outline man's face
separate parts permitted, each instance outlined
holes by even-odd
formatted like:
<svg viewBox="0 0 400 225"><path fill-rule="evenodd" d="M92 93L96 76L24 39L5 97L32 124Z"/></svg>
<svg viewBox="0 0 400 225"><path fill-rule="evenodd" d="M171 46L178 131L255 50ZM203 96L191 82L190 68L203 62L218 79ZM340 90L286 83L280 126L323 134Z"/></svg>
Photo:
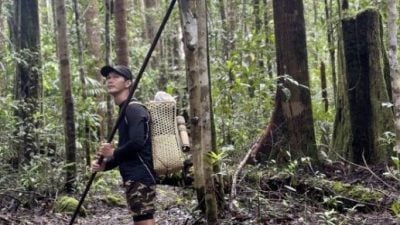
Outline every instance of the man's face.
<svg viewBox="0 0 400 225"><path fill-rule="evenodd" d="M106 85L108 93L112 95L116 95L128 89L131 83L131 81L127 80L122 76L114 72L110 72L108 76L106 78Z"/></svg>

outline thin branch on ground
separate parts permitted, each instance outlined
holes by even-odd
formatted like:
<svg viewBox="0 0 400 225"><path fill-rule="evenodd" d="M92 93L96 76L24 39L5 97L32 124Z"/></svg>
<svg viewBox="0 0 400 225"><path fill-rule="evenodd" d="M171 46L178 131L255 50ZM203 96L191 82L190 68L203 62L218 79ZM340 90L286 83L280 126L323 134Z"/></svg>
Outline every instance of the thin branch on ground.
<svg viewBox="0 0 400 225"><path fill-rule="evenodd" d="M251 154L257 145L258 144L255 144L250 148L243 159L240 163L235 172L232 179L232 183L230 197L229 206L229 208L232 212L234 210L233 205L233 201L236 197L236 189L238 176L241 171L248 160ZM258 139L257 141L256 143L258 142Z"/></svg>
<svg viewBox="0 0 400 225"><path fill-rule="evenodd" d="M394 191L397 191L397 189L383 180L374 172L369 168L367 164L363 153L363 161L365 166L354 163L344 158L336 152L335 152L336 154L339 158L340 159L346 163L368 171L369 172L370 172L372 176L373 176L382 183L386 186Z"/></svg>

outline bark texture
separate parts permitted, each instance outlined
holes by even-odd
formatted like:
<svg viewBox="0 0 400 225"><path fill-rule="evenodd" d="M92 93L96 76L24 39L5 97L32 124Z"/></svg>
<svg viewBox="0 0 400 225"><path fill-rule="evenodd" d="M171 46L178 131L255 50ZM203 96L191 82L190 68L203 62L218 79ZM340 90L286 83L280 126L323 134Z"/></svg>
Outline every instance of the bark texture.
<svg viewBox="0 0 400 225"><path fill-rule="evenodd" d="M393 113L391 109L382 104L390 101L390 96L391 88L387 76L386 59L382 38L381 18L378 11L373 9L368 9L351 18L347 18L342 21L343 36L345 60L345 71L347 83L346 89L348 96L349 108L343 110L349 110L352 139L350 149L345 155L354 162L363 165L365 157L366 162L370 164L385 163L388 157L388 151L392 146L381 144L380 139L386 131L393 131Z"/></svg>
<svg viewBox="0 0 400 225"><path fill-rule="evenodd" d="M18 117L15 145L18 152L18 156L13 167L17 167L19 163L27 162L31 159L32 155L37 153L39 144L39 140L35 131L39 126L39 122L40 117L36 118L34 114L41 113L42 79L40 73L41 62L40 57L40 37L38 4L38 0L26 1L19 0L15 2L13 15L14 17L12 21L14 29L11 29L15 50L19 59L16 63L16 69L14 87L14 97L18 102L18 108L14 113Z"/></svg>
<svg viewBox="0 0 400 225"><path fill-rule="evenodd" d="M84 15L84 19L88 44L88 49L91 61L93 66L88 67L87 72L89 76L93 76L99 83L102 83L103 79L102 75L100 73L100 69L104 62L104 58L102 53L101 44L102 44L100 30L101 32L99 17L99 12L98 7L97 0L88 1L87 9ZM100 118L100 124L98 128L98 134L99 140L105 139L106 123L106 110L103 108L98 108L97 112ZM98 94L96 97L97 102L101 102L105 100L104 94Z"/></svg>
<svg viewBox="0 0 400 225"><path fill-rule="evenodd" d="M111 5L112 0L105 0L105 23L104 21L105 29L105 64L110 66L111 62L111 39L110 24L112 12L112 3ZM107 105L106 119L107 129L107 134L111 134L114 124L113 114L114 110L113 103L110 95L107 95L106 99ZM116 63L119 63L118 59Z"/></svg>
<svg viewBox="0 0 400 225"><path fill-rule="evenodd" d="M388 24L389 42L388 40L389 47L388 51L390 66L390 73L392 85L392 100L394 104L395 120L395 124L396 142L394 150L398 153L400 153L400 82L398 62L397 53L397 47L398 43L397 38L398 30L397 23L398 17L397 4L397 0L388 0Z"/></svg>
<svg viewBox="0 0 400 225"><path fill-rule="evenodd" d="M86 36L88 40L88 44L89 48L88 48L90 55L93 60L94 68L89 68L89 74L94 74L96 79L101 82L103 78L99 72L103 61L102 62L103 57L101 47L101 36L100 32L101 30L100 26L98 5L96 0L89 0L88 2L87 9L84 15L85 26L86 30Z"/></svg>
<svg viewBox="0 0 400 225"><path fill-rule="evenodd" d="M207 155L212 152L211 108L209 78L209 71L207 45L207 13L205 1L201 0L190 1L184 0L180 1L182 23L184 30L184 36L186 59L186 65L189 91L191 130L192 146L192 156L194 167L194 186L197 192L199 202L206 215L208 224L218 224L218 208L215 194L216 190L213 175L213 167L207 159Z"/></svg>
<svg viewBox="0 0 400 225"><path fill-rule="evenodd" d="M273 4L276 41L277 65L279 78L278 83L278 87L275 100L275 108L269 125L260 139L253 153L253 158L256 154L258 159L264 159L269 158L284 162L296 158L306 156L317 159L312 110L311 107L311 99L309 87L309 78L308 71L305 29L302 0L291 1L287 0L275 0Z"/></svg>
<svg viewBox="0 0 400 225"><path fill-rule="evenodd" d="M350 150L350 145L347 143L351 143L353 138L351 131L350 125L349 121L350 121L348 97L347 86L347 81L345 77L345 61L343 41L342 23L338 23L338 39L337 43L338 47L337 56L338 65L337 84L337 89L335 99L336 112L331 146L331 150L329 153L330 157L337 158L337 155L345 156ZM342 11L341 0L337 0L339 18L342 19Z"/></svg>
<svg viewBox="0 0 400 225"><path fill-rule="evenodd" d="M63 115L65 138L65 143L66 163L70 165L66 169L66 181L65 188L67 192L71 192L73 190L74 184L76 177L76 139L74 113L74 108L71 85L71 78L68 47L68 42L65 5L64 0L58 0L54 2L56 7L57 31L57 40L59 61L59 65L62 97L63 99Z"/></svg>
<svg viewBox="0 0 400 225"><path fill-rule="evenodd" d="M116 60L117 64L122 65L129 66L128 40L127 30L126 26L126 17L127 19L126 10L126 0L115 0L114 4L115 26L115 35L116 41L115 39L116 53Z"/></svg>

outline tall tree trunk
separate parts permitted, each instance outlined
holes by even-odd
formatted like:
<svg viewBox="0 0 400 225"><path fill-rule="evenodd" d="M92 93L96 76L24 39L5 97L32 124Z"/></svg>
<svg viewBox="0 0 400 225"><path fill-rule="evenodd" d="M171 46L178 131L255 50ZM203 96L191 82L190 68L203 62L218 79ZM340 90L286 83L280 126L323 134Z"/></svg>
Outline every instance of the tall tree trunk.
<svg viewBox="0 0 400 225"><path fill-rule="evenodd" d="M182 41L181 42L182 37L181 36L182 32L182 28L180 24L179 23L175 23L174 26L178 32L173 36L173 41L172 39L173 45L173 53L172 55L173 59L173 63L172 64L174 69L175 67L179 72L182 68L182 63L184 59L184 55Z"/></svg>
<svg viewBox="0 0 400 225"><path fill-rule="evenodd" d="M116 58L117 64L122 65L129 66L128 42L128 39L126 27L126 17L127 19L126 12L126 0L115 0L114 5L115 27L115 37Z"/></svg>
<svg viewBox="0 0 400 225"><path fill-rule="evenodd" d="M227 1L225 6L226 10L227 26L226 34L228 42L227 41L227 46L226 46L229 52L233 49L235 48L235 33L237 28L238 16L237 12L239 11L237 0L230 0L232 1ZM228 55L230 56L230 52Z"/></svg>
<svg viewBox="0 0 400 225"><path fill-rule="evenodd" d="M146 39L149 41L150 45L155 36L157 31L157 23L156 25L157 17L157 10L161 7L157 7L157 1L155 0L145 0L144 2L144 6L145 8L143 12L144 12L145 24L146 24L145 29ZM153 69L157 69L160 65L161 61L164 58L159 57L161 56L162 46L163 41L159 41L157 44L154 52L151 59L150 64ZM165 90L167 81L166 73L160 73L158 83L157 81L158 89L161 90ZM168 65L164 68L168 69Z"/></svg>
<svg viewBox="0 0 400 225"><path fill-rule="evenodd" d="M369 9L360 13L355 17L347 18L342 21L344 47L348 98L349 103L351 134L353 137L351 144L351 151L348 155L352 161L359 164L363 164L365 159L367 163L376 164L387 162L389 149L391 151L391 146L381 144L380 139L383 135L385 131L393 131L393 113L390 108L381 106L384 102L390 102L390 84L387 80L385 72L385 55L382 39L382 33L380 15L376 10Z"/></svg>
<svg viewBox="0 0 400 225"><path fill-rule="evenodd" d="M55 36L59 35L56 33L58 32L57 27L56 9L56 7L55 0L50 0L51 2L52 18L52 26L51 28L53 29ZM57 44L56 43L55 49L56 47L56 52L58 58L58 52L59 54L58 48L59 48Z"/></svg>
<svg viewBox="0 0 400 225"><path fill-rule="evenodd" d="M335 54L335 49L333 37L333 32L332 11L332 0L330 0L329 5L328 4L328 0L324 0L325 6L325 18L327 29L327 37L329 53L330 64L331 68L332 77L333 95L335 99L337 95L337 80L336 75ZM336 105L336 100L335 103Z"/></svg>
<svg viewBox="0 0 400 225"><path fill-rule="evenodd" d="M313 7L314 17L313 15L314 19L314 23L315 25L317 24L318 14L318 1L314 0L313 1Z"/></svg>
<svg viewBox="0 0 400 225"><path fill-rule="evenodd" d="M94 66L87 68L89 74L94 74L96 80L100 83L104 80L100 72L100 68L104 62L104 58L102 54L101 47L102 41L101 43L101 38L99 20L99 12L97 2L97 0L89 0L87 8L85 15L84 13L86 33L88 41L89 47L88 49L90 54L93 61ZM98 135L100 140L105 140L106 124L106 112L103 108L99 108L97 111L100 117L100 124L98 128ZM104 94L98 94L96 97L97 102L102 102L105 98Z"/></svg>
<svg viewBox="0 0 400 225"><path fill-rule="evenodd" d="M77 42L78 61L79 71L79 76L81 84L81 89L82 101L86 103L87 99L86 85L86 81L84 69L83 48L82 40L81 35L79 7L77 0L73 0L73 6L75 18L75 27ZM85 118L83 127L82 131L83 135L83 146L82 146L85 152L85 156L87 165L90 166L91 159L90 158L90 137L91 139L90 132L89 121Z"/></svg>
<svg viewBox="0 0 400 225"><path fill-rule="evenodd" d="M260 0L253 0L253 13L255 16L254 24L255 28L255 35L260 35L262 31L261 29L262 27L262 21L260 11ZM263 70L264 64L264 60L263 62L264 56L264 51L259 50L261 51L257 52L256 51L256 56L258 59L258 67L262 70ZM257 46L261 46L261 39L258 39L257 42ZM254 89L251 93L251 96L254 97ZM253 87L254 85L251 83L250 85ZM251 82L254 80L250 79ZM263 9L266 10L266 9L267 8Z"/></svg>
<svg viewBox="0 0 400 225"><path fill-rule="evenodd" d="M22 60L16 61L16 68L14 92L14 97L18 102L18 108L14 113L19 119L17 126L16 148L18 152L18 159L14 165L16 168L19 163L29 161L34 154L38 152L39 141L35 130L39 127L40 121L35 118L37 113L41 114L41 109L42 79L40 73L41 62L40 61L40 37L38 5L38 0L27 1L19 0L14 2L15 11L13 12L14 18L13 40L18 57Z"/></svg>
<svg viewBox="0 0 400 225"><path fill-rule="evenodd" d="M146 37L149 41L151 44L151 40L154 38L157 31L156 20L157 15L156 13L157 7L156 0L145 0L144 3L145 9L144 7L144 11L145 25L146 23L145 29L145 33Z"/></svg>
<svg viewBox="0 0 400 225"><path fill-rule="evenodd" d="M270 35L267 35L270 33L269 24L269 16L268 12L269 6L268 8L267 0L263 0L263 6L264 12L263 14L264 30L263 30L265 34L265 45L267 46L267 50L271 45L271 42L269 38ZM271 79L273 78L273 73L272 69L271 56L267 53L266 55L267 71L268 74Z"/></svg>
<svg viewBox="0 0 400 225"><path fill-rule="evenodd" d="M337 31L338 35L337 42L338 49L337 53L338 65L337 88L335 99L336 112L335 117L332 139L331 148L333 151L329 153L329 156L334 159L337 158L336 153L346 158L350 158L349 154L351 150L349 143L352 143L353 136L348 134L351 134L350 120L348 96L347 87L347 81L345 77L345 59L343 41L342 23L338 23L338 27ZM339 19L342 20L342 9L341 0L337 0L338 8Z"/></svg>
<svg viewBox="0 0 400 225"><path fill-rule="evenodd" d="M236 0L229 1L219 0L219 11L221 18L222 22L223 34L223 56L224 60L231 60L231 52L235 46L235 36L237 16L237 11L239 8ZM234 107L233 105L234 101L231 95L227 95L225 101L228 106L229 110L222 119L222 130L225 132L222 134L223 138L223 145L229 145L233 143L232 136L232 129L230 124L223 121L232 121ZM227 85L228 92L233 92L233 88L235 80L235 76L231 67L227 71L228 82Z"/></svg>
<svg viewBox="0 0 400 225"><path fill-rule="evenodd" d="M46 2L46 12L45 12L47 15L48 20L48 24L50 29L54 27L55 26L54 23L54 18L53 7L52 7L53 5L52 0L45 0Z"/></svg>
<svg viewBox="0 0 400 225"><path fill-rule="evenodd" d="M269 127L265 130L263 135L254 149L253 155L258 153L258 159L273 158L280 162L284 162L306 156L318 161L315 140L308 72L305 24L303 12L303 0L274 0L273 2L276 42L277 65L279 78L275 102L276 103ZM286 153L290 150L290 156Z"/></svg>
<svg viewBox="0 0 400 225"><path fill-rule="evenodd" d="M112 12L111 14L112 10L111 4L112 0L105 0L105 52L105 64L110 66L111 62L111 40L110 23ZM106 121L107 119L106 125L107 123L107 134L111 134L114 125L113 114L113 103L110 95L107 95L106 100L107 104Z"/></svg>
<svg viewBox="0 0 400 225"><path fill-rule="evenodd" d="M322 60L320 63L320 70L321 86L322 100L324 103L324 108L325 112L327 112L329 107L328 97L327 90L326 71L326 67L324 62Z"/></svg>
<svg viewBox="0 0 400 225"><path fill-rule="evenodd" d="M5 28L4 21L5 19L3 15L3 9L2 11L3 4L3 0L0 0L0 52L5 52L6 48L5 47L5 36L4 32ZM7 84L7 80L5 75L3 80L3 77L0 77L0 93L5 93L2 91L6 90ZM0 57L0 62L3 62L3 54L1 54ZM3 70L1 69L0 69L1 72ZM5 71L4 73L1 74L5 74Z"/></svg>
<svg viewBox="0 0 400 225"><path fill-rule="evenodd" d="M40 2L39 0L40 8L44 8L46 13L41 13L40 22L41 25L48 25L49 23L49 17L47 13L47 1L45 0L41 0Z"/></svg>
<svg viewBox="0 0 400 225"><path fill-rule="evenodd" d="M223 44L222 45L223 59L226 60L229 58L228 45L229 45L228 36L228 30L225 6L225 4L224 0L219 0L218 8L221 19L222 27L222 40Z"/></svg>
<svg viewBox="0 0 400 225"><path fill-rule="evenodd" d="M99 25L99 13L97 0L89 0L88 2L87 9L84 15L86 32L87 37L89 46L88 50L94 63L94 68L89 68L89 74L95 74L95 79L102 83L103 78L99 71L103 63L103 58L101 47L102 42L101 41L101 32L100 34L101 29Z"/></svg>
<svg viewBox="0 0 400 225"><path fill-rule="evenodd" d="M69 58L67 30L65 5L64 0L58 0L54 2L56 7L57 29L57 39L59 62L61 88L63 100L63 114L65 138L66 164L70 165L66 168L66 177L65 190L68 192L72 192L74 185L76 177L76 136L75 131L74 108L71 85L71 79Z"/></svg>
<svg viewBox="0 0 400 225"><path fill-rule="evenodd" d="M395 123L396 143L394 148L395 152L400 153L400 77L398 64L397 51L397 47L398 43L397 39L398 29L397 23L398 17L397 4L397 0L388 0L388 33L389 38L388 42L389 46L388 51L390 67L390 72L392 87L392 100L394 104L395 119Z"/></svg>
<svg viewBox="0 0 400 225"><path fill-rule="evenodd" d="M201 0L190 1L186 0L180 0L182 22L184 29L184 36L186 59L186 63L189 91L191 126L191 130L193 158L195 178L194 185L197 192L199 202L206 214L208 224L218 224L218 208L215 193L216 189L212 175L213 173L213 166L206 159L207 155L212 152L211 107L210 96L209 77L208 73L209 67L207 57L207 22L206 5L205 1Z"/></svg>

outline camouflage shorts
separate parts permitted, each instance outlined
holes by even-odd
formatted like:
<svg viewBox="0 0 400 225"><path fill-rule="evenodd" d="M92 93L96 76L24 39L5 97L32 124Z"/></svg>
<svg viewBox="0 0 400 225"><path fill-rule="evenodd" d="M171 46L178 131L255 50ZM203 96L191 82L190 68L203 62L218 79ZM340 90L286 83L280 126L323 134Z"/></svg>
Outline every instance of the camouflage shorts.
<svg viewBox="0 0 400 225"><path fill-rule="evenodd" d="M151 186L147 186L139 182L129 181L124 184L126 190L125 190L127 202L129 206L134 217L142 215L150 214L154 214L155 210L154 202L155 200L156 194L155 185Z"/></svg>

